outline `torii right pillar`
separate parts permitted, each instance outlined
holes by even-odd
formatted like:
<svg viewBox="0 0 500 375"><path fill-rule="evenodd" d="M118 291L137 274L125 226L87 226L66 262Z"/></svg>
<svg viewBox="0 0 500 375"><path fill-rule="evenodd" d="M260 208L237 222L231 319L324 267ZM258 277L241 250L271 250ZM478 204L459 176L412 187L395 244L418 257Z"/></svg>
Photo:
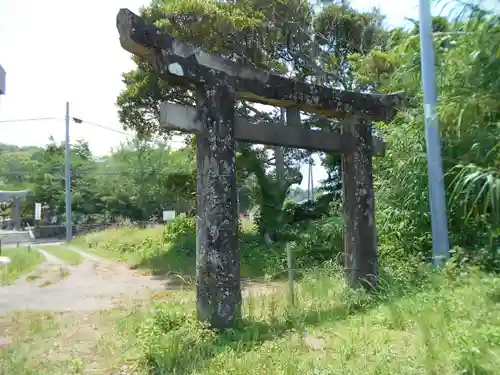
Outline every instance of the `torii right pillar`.
<svg viewBox="0 0 500 375"><path fill-rule="evenodd" d="M351 151L342 155L342 174L344 221L344 268L349 285L353 288L363 287L368 290L377 288L379 272L375 218L372 165L372 131L371 122L359 117L353 117L348 120L343 127L343 132L352 134L354 141Z"/></svg>

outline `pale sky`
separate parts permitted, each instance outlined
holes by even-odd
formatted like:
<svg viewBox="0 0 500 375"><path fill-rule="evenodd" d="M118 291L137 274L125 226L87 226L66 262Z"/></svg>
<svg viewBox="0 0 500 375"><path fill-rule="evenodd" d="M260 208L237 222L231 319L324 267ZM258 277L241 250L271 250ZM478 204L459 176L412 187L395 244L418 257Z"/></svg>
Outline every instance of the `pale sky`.
<svg viewBox="0 0 500 375"><path fill-rule="evenodd" d="M46 145L50 134L58 141L64 140L64 129L65 101L70 102L70 115L94 123L121 130L117 115L116 98L122 88L121 73L134 67L129 53L122 49L119 43L115 20L119 8L128 8L136 12L147 0L88 0L84 1L66 0L0 0L0 62L7 74L6 95L0 97L0 142L19 145ZM367 10L377 5L387 17L387 23L393 26L406 24L404 16L414 18L418 16L417 0L352 0L351 4L356 8ZM104 154L124 141L126 136L83 123L79 124L71 123L71 140L84 139L90 143L92 151L98 154ZM5 120L54 117L61 120L52 120L9 123ZM324 171L319 167L314 167L315 184L326 176ZM307 187L307 181L305 177L301 187ZM307 168L302 173L307 177Z"/></svg>

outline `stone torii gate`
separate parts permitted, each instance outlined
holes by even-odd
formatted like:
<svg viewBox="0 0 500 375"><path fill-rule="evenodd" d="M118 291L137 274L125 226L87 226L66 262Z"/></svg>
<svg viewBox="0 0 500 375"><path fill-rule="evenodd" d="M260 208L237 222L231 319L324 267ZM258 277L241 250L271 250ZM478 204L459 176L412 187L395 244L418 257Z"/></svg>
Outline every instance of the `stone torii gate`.
<svg viewBox="0 0 500 375"><path fill-rule="evenodd" d="M121 9L117 16L117 27L123 48L153 65L161 78L196 92L196 109L164 102L161 114L161 126L197 134L197 311L200 319L208 321L215 328L231 327L240 314L241 306L240 264L238 240L235 140L340 153L343 155L343 188L345 224L345 269L349 283L354 287L377 284L378 266L373 195L372 154L383 154L383 145L380 140L372 138L372 121L388 121L396 114L396 109L405 99L404 94L378 95L342 91L296 81L246 65L237 64L175 39L155 26L147 23L128 9ZM273 124L255 124L235 116L235 100L244 100L287 108L285 109L300 122L299 111L318 113L342 121L342 133L311 130Z"/></svg>
<svg viewBox="0 0 500 375"><path fill-rule="evenodd" d="M0 203L8 203L12 202L13 204L12 213L11 217L13 225L13 230L17 230L17 231L21 230L21 201L25 200L27 195L31 193L31 190L23 190L19 191L0 191Z"/></svg>

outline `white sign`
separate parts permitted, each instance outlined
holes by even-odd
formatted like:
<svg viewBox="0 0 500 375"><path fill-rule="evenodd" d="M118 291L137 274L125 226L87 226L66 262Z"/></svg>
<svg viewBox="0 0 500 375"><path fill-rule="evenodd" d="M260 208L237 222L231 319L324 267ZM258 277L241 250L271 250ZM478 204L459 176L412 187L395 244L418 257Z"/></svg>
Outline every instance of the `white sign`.
<svg viewBox="0 0 500 375"><path fill-rule="evenodd" d="M163 211L163 221L167 221L175 219L176 213L175 211Z"/></svg>
<svg viewBox="0 0 500 375"><path fill-rule="evenodd" d="M41 203L35 203L35 220L41 220Z"/></svg>

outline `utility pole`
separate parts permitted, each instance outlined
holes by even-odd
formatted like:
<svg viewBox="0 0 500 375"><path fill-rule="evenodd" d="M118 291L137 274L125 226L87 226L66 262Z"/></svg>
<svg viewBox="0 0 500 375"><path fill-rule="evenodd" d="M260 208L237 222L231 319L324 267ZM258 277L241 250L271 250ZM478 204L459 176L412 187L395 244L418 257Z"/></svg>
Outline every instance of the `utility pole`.
<svg viewBox="0 0 500 375"><path fill-rule="evenodd" d="M0 95L5 95L6 87L6 73L2 66L0 64Z"/></svg>
<svg viewBox="0 0 500 375"><path fill-rule="evenodd" d="M0 98L1 96L1 95L5 95L6 85L6 73L2 66L0 64Z"/></svg>
<svg viewBox="0 0 500 375"><path fill-rule="evenodd" d="M440 267L449 256L449 244L446 207L445 202L444 179L442 166L440 136L439 126L436 107L437 103L435 61L435 52L432 37L432 19L428 0L419 0L420 26L420 39L421 61L422 84L424 99L425 132L428 167L428 176L433 248L433 259L435 267Z"/></svg>
<svg viewBox="0 0 500 375"><path fill-rule="evenodd" d="M71 161L70 146L69 127L70 123L69 108L69 102L66 102L65 130L65 193L66 215L66 240L71 242L72 238L72 219L71 202L70 179L71 167L70 169Z"/></svg>

